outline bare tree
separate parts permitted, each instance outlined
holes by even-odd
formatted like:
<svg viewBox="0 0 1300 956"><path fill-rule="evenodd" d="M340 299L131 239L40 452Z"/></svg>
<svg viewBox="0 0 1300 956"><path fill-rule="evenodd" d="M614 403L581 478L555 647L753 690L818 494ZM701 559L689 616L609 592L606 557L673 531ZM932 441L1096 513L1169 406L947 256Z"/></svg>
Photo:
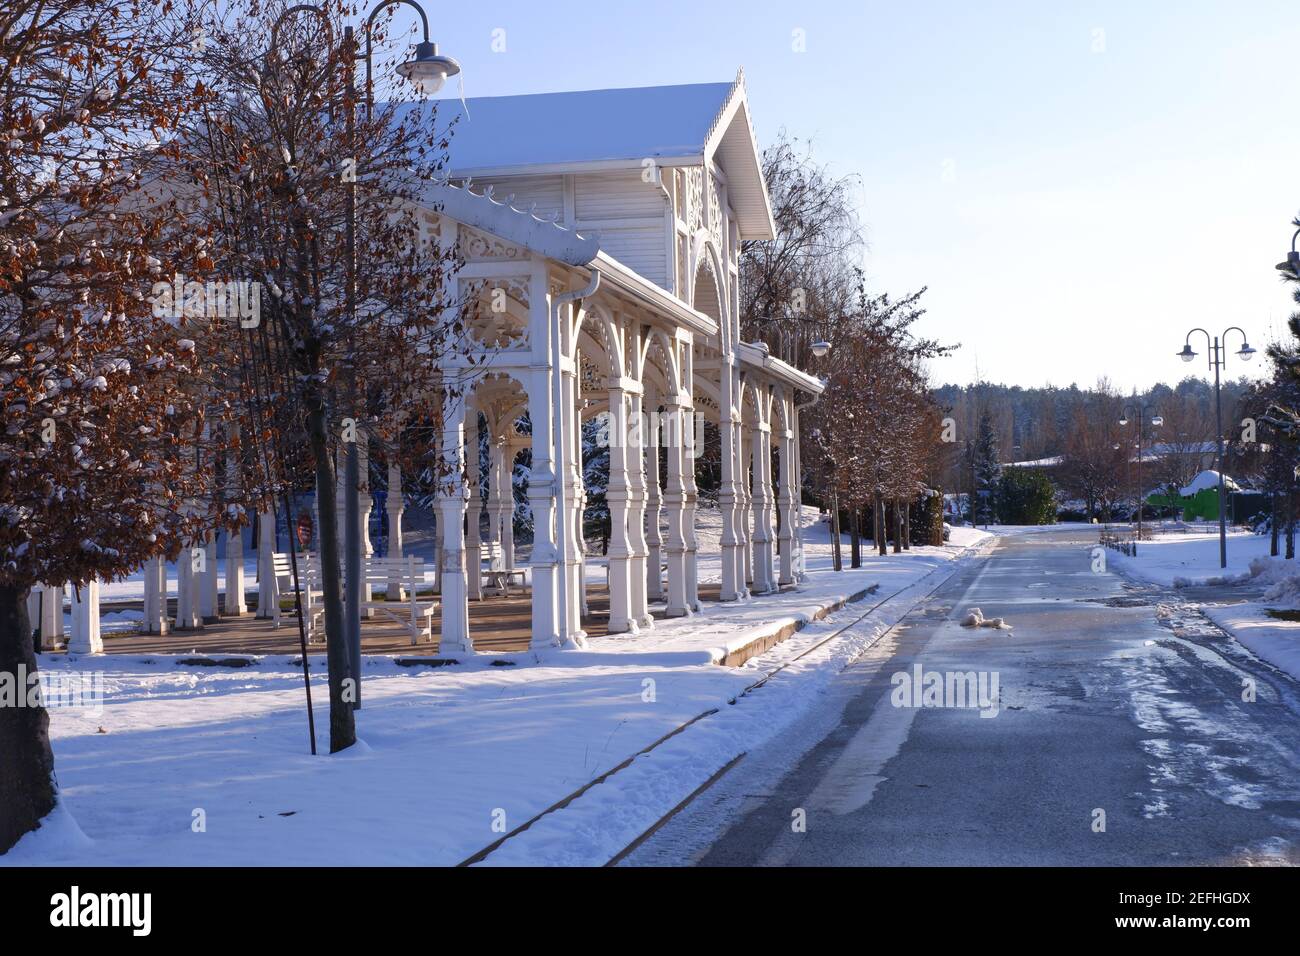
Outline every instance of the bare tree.
<svg viewBox="0 0 1300 956"><path fill-rule="evenodd" d="M330 696L330 750L339 751L355 742L353 710L357 690L344 629L339 526L334 508L323 505L336 493L335 452L341 442L356 441L361 431L393 444L398 418L439 427L443 396L451 387L439 377L440 358L464 347L464 318L448 285L457 252L441 245L427 215L427 189L441 180L449 132L438 125L433 106L412 103L407 86L392 100L370 107L356 85L357 40L343 41L347 3L329 0L320 18L300 14L281 20L282 6L243 0L209 13L200 67L219 100L183 131L189 159L178 170L198 199L191 214L214 235L216 257L226 272L256 278L270 291L262 308L272 399L282 410L280 429L294 428L306 441L292 451L311 460L320 519L319 540ZM424 467L443 475L445 467L428 451Z"/></svg>
<svg viewBox="0 0 1300 956"><path fill-rule="evenodd" d="M185 4L157 0L13 0L0 13L0 124L5 141L0 150L0 504L0 671L18 680L30 705L0 709L0 853L37 825L55 802L47 711L26 695L35 684L36 663L25 598L36 583L74 583L130 573L155 553L174 554L224 519L213 507L212 471L198 466L205 410L202 383L213 370L204 342L157 314L146 296L156 278L207 266L202 232L181 228L174 203L145 199L145 187L177 149L168 139L176 119L205 98L191 83L182 57L190 46L198 10Z"/></svg>

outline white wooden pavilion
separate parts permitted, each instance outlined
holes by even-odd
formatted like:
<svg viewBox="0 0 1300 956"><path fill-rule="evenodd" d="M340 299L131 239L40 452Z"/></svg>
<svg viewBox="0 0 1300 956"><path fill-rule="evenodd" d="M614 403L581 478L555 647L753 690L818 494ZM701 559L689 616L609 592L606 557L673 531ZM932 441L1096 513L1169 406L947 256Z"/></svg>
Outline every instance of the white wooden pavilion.
<svg viewBox="0 0 1300 956"><path fill-rule="evenodd" d="M585 597L581 422L602 414L609 418L609 632L631 632L653 626L652 608L662 601L667 616L691 615L700 609L695 466L706 433L720 443L721 601L748 600L793 584L801 572L799 414L823 389L818 379L739 339L738 256L742 241L772 239L775 230L743 79L730 82L438 101L439 114L461 113L452 141L449 182L428 187L423 217L430 240L457 247L463 264L455 278L462 298L472 303L474 348L442 368L450 393L439 450L454 475L437 500L440 654L472 653L469 601L484 598L482 569L490 552L506 570L514 567L512 471L518 452L531 452L527 491L535 531L527 573L531 591L531 646L583 647ZM175 625L190 628L218 609L214 549L205 575L181 574ZM168 628L165 575L157 559L146 568L144 631L158 634ZM260 616L276 600L271 563L273 517L262 516ZM244 612L242 551L234 535L227 550L228 612ZM402 496L389 494L390 553L401 553ZM369 515L372 497L361 488L360 514ZM486 462L477 454L483 429L488 436ZM400 487L401 475L391 467L390 487Z"/></svg>

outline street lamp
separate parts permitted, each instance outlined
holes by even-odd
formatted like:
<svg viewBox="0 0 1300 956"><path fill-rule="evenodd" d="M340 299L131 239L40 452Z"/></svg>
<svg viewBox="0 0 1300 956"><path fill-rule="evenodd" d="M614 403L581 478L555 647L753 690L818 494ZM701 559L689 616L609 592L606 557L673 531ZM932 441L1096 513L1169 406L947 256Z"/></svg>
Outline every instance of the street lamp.
<svg viewBox="0 0 1300 956"><path fill-rule="evenodd" d="M1191 362L1197 355L1190 345L1190 337L1198 331L1205 335L1210 349L1208 358L1209 366L1214 371L1215 385L1216 437L1218 478L1218 495L1221 568L1226 568L1226 529L1224 472L1224 447L1221 415L1220 372L1226 362L1226 340L1229 332L1236 331L1242 335L1242 347L1235 353L1243 362L1249 362L1257 351L1248 344L1246 333L1239 327L1234 326L1226 329L1221 336L1212 336L1205 329L1197 327L1187 333L1184 347L1177 355L1185 362Z"/></svg>
<svg viewBox="0 0 1300 956"><path fill-rule="evenodd" d="M1291 278L1300 279L1300 253L1296 249L1296 242L1300 234L1299 227L1292 237L1291 249L1284 261L1277 264L1274 268ZM1300 226L1300 218L1295 223Z"/></svg>
<svg viewBox="0 0 1300 956"><path fill-rule="evenodd" d="M345 472L345 536L344 551L345 577L345 635L355 696L354 709L360 708L361 649L362 533L357 495L360 486L359 457L356 442L344 442ZM379 13L395 5L406 4L417 10L422 23L423 41L417 45L413 57L395 68L398 74L411 82L419 94L429 95L440 89L447 78L460 72L460 66L454 59L440 55L435 44L430 41L428 19L424 9L414 0L382 0L364 20L365 50L363 54L350 53L354 48L354 28L350 25L345 26L343 48L354 62L363 61L365 65L365 103L367 119L372 115L372 26ZM346 307L349 325L349 403L355 417L357 394L355 355L357 253L355 196L357 175L347 178L346 241L347 270L346 289ZM288 8L271 25L271 51L276 49L279 28L287 18L296 13L309 13L323 25L327 44L334 44L329 17L324 8L305 2ZM352 107L356 92L353 78L350 74L345 98L346 114L346 133L350 150L355 148L355 117Z"/></svg>
<svg viewBox="0 0 1300 956"><path fill-rule="evenodd" d="M832 482L831 499L832 569L837 572L842 570L842 559L839 547L838 520L838 503L837 490ZM806 576L806 557L802 544L803 539L802 510L802 492L800 488L796 493L800 503L800 515L798 521L799 537L801 544L799 552L798 570L801 580ZM831 350L831 342L819 340L811 344L811 352L816 359L824 358ZM811 406L817 402L818 398L814 397L810 401L797 405L795 409L795 422L803 409ZM819 442L824 447L820 434L817 435ZM821 378L824 387L827 382L826 378Z"/></svg>
<svg viewBox="0 0 1300 956"><path fill-rule="evenodd" d="M1137 544L1142 538L1142 515L1144 503L1142 480L1142 457L1143 427L1148 415L1149 407L1145 402L1125 403L1121 411L1120 427L1128 426L1130 411L1136 419L1137 431L1137 466L1136 470L1137 534L1133 554L1137 554ZM1162 416L1152 415L1150 421L1151 426L1158 427L1163 424Z"/></svg>

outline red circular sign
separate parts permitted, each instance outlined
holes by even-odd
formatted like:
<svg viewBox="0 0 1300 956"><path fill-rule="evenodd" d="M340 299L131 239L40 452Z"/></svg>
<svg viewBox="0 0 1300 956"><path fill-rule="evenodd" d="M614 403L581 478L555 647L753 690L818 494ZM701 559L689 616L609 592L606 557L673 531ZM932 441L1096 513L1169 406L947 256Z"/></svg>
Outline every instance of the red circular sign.
<svg viewBox="0 0 1300 956"><path fill-rule="evenodd" d="M313 522L310 513L304 512L298 518L296 531L299 544L303 549L307 548L313 537Z"/></svg>

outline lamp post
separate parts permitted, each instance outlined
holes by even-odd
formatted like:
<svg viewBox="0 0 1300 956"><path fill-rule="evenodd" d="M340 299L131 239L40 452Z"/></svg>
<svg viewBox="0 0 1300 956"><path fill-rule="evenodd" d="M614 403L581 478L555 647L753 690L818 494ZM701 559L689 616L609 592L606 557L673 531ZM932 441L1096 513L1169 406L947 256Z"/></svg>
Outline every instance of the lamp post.
<svg viewBox="0 0 1300 956"><path fill-rule="evenodd" d="M1187 333L1183 349L1177 354L1185 362L1191 362L1197 355L1190 345L1190 339L1195 332L1201 332L1206 338L1210 351L1208 357L1209 367L1214 370L1215 382L1216 443L1217 450L1220 556L1221 568L1226 568L1226 528L1224 470L1224 446L1221 414L1220 371L1224 366L1226 358L1226 340L1229 332L1236 331L1242 335L1243 345L1235 354L1245 363L1251 360L1256 350L1249 346L1245 332L1239 327L1233 326L1224 330L1221 336L1212 336L1205 329L1197 327Z"/></svg>
<svg viewBox="0 0 1300 956"><path fill-rule="evenodd" d="M1121 417L1118 423L1122 428L1128 424L1130 412L1136 419L1137 441L1136 497L1137 501L1137 537L1133 547L1136 556L1137 542L1141 541L1144 499L1142 480L1142 459L1143 427L1151 407L1144 402L1126 403L1121 410ZM1154 428L1163 425L1163 418L1153 414L1150 418L1150 423Z"/></svg>
<svg viewBox="0 0 1300 956"><path fill-rule="evenodd" d="M1285 260L1277 264L1275 268L1289 278L1294 279L1300 279L1300 253L1296 248L1297 238L1300 238L1300 228L1297 229L1292 238L1291 249ZM1300 227L1300 217L1293 223Z"/></svg>
<svg viewBox="0 0 1300 956"><path fill-rule="evenodd" d="M360 709L361 645L362 536L357 496L360 485L359 456L356 441L344 442L344 520L345 608L344 629L354 687L354 709ZM461 68L454 59L440 55L435 44L430 41L428 19L424 9L414 0L382 0L364 20L365 53L355 53L354 29L350 24L344 29L343 49L353 62L363 61L365 65L365 104L368 119L372 110L372 25L379 14L393 5L407 4L417 10L422 23L423 41L417 44L413 58L398 65L395 72L412 83L418 92L427 95L437 92L449 77L458 74ZM359 171L354 164L353 175L345 178L347 186L346 217L346 263L345 301L348 320L348 403L354 423L357 416L357 387L355 354L357 249L356 244L356 181ZM333 45L333 35L327 12L317 5L304 3L287 8L271 26L271 50L276 49L279 29L288 17L297 13L309 13L323 25L327 44ZM355 79L350 75L344 97L344 106L348 147L355 161Z"/></svg>
<svg viewBox="0 0 1300 956"><path fill-rule="evenodd" d="M839 548L838 519L838 494L832 481L831 490L832 570L842 571L842 561ZM822 359L832 350L831 342L824 340L817 340L809 346L815 359ZM801 544L799 559L799 574L806 574L806 557ZM796 407L796 415L804 408L816 403L817 397ZM795 490L801 513L802 488ZM802 519L800 515L800 537L802 540ZM827 381L823 378L823 385Z"/></svg>

